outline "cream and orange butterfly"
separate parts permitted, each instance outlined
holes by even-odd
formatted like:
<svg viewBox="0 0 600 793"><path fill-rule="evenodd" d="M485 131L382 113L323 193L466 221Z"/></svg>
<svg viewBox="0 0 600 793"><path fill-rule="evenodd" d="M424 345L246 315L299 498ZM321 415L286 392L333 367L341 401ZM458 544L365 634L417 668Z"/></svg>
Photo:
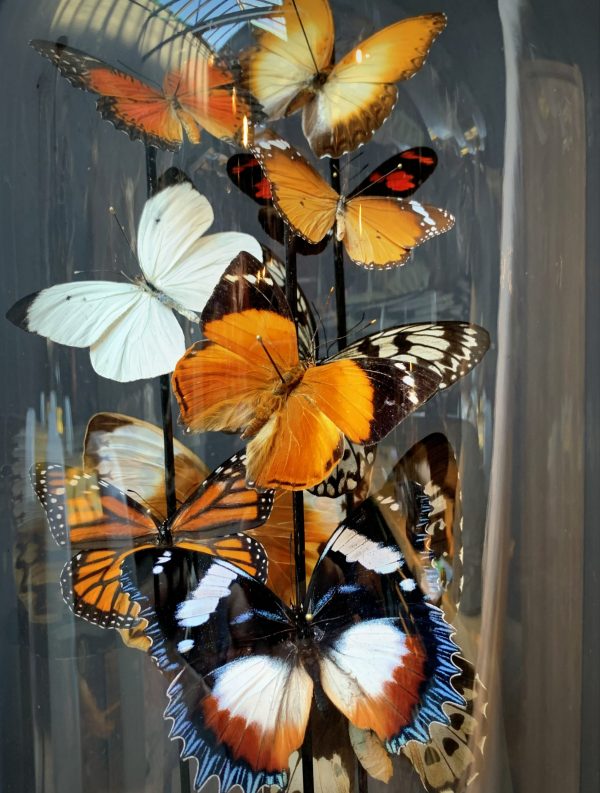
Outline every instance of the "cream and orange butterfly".
<svg viewBox="0 0 600 793"><path fill-rule="evenodd" d="M336 63L332 62L334 43L334 23L328 0L284 0L278 15L284 19L285 36L267 30L259 34L257 44L242 55L243 83L261 104L270 120L279 119L301 109L303 130L315 155L337 157L368 141L391 113L397 98L397 82L410 78L421 68L434 41L446 26L446 17L441 13L431 13L402 20L380 30L360 43Z"/></svg>

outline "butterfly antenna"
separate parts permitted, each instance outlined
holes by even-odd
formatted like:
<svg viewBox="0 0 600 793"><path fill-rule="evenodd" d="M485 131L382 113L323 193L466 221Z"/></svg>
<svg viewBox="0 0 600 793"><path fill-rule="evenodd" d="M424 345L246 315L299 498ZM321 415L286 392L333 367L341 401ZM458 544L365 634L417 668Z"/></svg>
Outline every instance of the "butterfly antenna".
<svg viewBox="0 0 600 793"><path fill-rule="evenodd" d="M268 358L280 379L285 385L285 380L275 362L263 341L262 337L258 334L255 339L259 342Z"/></svg>
<svg viewBox="0 0 600 793"><path fill-rule="evenodd" d="M313 310L315 313L322 330L325 347L327 349L328 342L327 341L327 333L326 328L320 313L316 305L313 303ZM314 343L317 337L318 333L318 328L315 328L312 340L314 349Z"/></svg>
<svg viewBox="0 0 600 793"><path fill-rule="evenodd" d="M318 66L309 41L302 19L297 6L296 0L292 0L293 5L304 37L306 42L307 47L314 65L315 71L318 75L321 72Z"/></svg>
<svg viewBox="0 0 600 793"><path fill-rule="evenodd" d="M364 322L364 314L360 321L346 332L345 337L360 330L365 330L369 327L378 322L378 320L374 319ZM339 336L331 340L330 345L326 349L326 356L328 357L330 353L330 349L333 344L338 342L343 337Z"/></svg>
<svg viewBox="0 0 600 793"><path fill-rule="evenodd" d="M150 503L137 491L133 489L127 489L126 493L134 495L139 503L144 504L147 508L148 512L152 514L157 516L163 523L166 521L166 516L152 507Z"/></svg>
<svg viewBox="0 0 600 793"><path fill-rule="evenodd" d="M136 252L133 247L132 243L119 219L117 215L116 210L113 206L109 206L109 212L112 216L121 232L133 257L136 262L138 261Z"/></svg>

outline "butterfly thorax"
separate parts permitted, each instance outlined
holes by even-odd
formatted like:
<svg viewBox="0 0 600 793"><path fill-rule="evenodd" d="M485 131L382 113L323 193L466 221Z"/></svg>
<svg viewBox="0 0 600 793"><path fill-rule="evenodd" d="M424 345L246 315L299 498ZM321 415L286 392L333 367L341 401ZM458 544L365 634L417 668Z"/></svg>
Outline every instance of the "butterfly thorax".
<svg viewBox="0 0 600 793"><path fill-rule="evenodd" d="M254 420L245 428L242 438L250 437L258 433L271 417L281 411L290 394L300 385L306 371L306 367L302 362L281 374L281 380L278 375L271 391L263 392L259 398L254 410Z"/></svg>
<svg viewBox="0 0 600 793"><path fill-rule="evenodd" d="M158 289L142 275L137 277L133 280L142 290L150 294L166 307L176 311L191 322L199 323L200 320L197 314L187 309L183 306Z"/></svg>
<svg viewBox="0 0 600 793"><path fill-rule="evenodd" d="M345 206L346 200L345 196L341 195L338 200L336 208L335 223L335 231L337 241L342 241L345 235Z"/></svg>

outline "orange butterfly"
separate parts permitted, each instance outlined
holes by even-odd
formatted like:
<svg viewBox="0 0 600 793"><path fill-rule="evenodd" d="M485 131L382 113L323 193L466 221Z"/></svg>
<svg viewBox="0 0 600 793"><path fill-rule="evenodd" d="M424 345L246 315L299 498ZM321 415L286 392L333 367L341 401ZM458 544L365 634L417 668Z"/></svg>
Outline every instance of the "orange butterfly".
<svg viewBox="0 0 600 793"><path fill-rule="evenodd" d="M270 130L266 130L255 140L252 150L270 184L274 205L294 233L310 243L319 243L334 227L337 239L342 241L349 256L354 262L367 268L385 268L405 264L414 247L452 228L455 219L446 211L427 204L421 204L411 198L404 199L378 195L373 185L367 184L346 196L341 195L322 178L297 150Z"/></svg>
<svg viewBox="0 0 600 793"><path fill-rule="evenodd" d="M259 486L298 490L312 487L327 477L342 457L345 437L355 444L366 445L381 441L399 422L427 401L436 391L469 371L481 359L489 343L488 333L478 326L458 322L430 323L394 328L363 338L334 357L318 362L299 355L296 329L286 298L263 264L244 251L232 262L202 312L202 330L209 343L201 342L191 347L177 364L172 379L183 422L194 431L216 430L242 433L242 438L250 438L247 449L248 481Z"/></svg>
<svg viewBox="0 0 600 793"><path fill-rule="evenodd" d="M84 465L87 472L98 476L125 492L131 492L156 514L166 514L164 474L163 438L162 428L129 416L111 413L99 413L89 421L84 444ZM275 592L285 604L291 604L295 598L295 587L292 531L293 527L292 496L290 492L281 491L275 495L271 513L265 523L245 532L264 547L268 560L267 586ZM339 500L321 499L306 493L304 510L306 571L310 576L322 549L343 517ZM174 445L176 498L178 504L186 502L208 476L208 470L202 461L187 447L175 439ZM273 262L269 269L273 273Z"/></svg>
<svg viewBox="0 0 600 793"><path fill-rule="evenodd" d="M202 127L219 139L243 140L247 122L256 116L250 98L243 92L239 94L233 73L204 45L198 44L193 57L165 74L162 87L156 87L124 71L117 69L86 53L58 42L35 40L30 43L39 53L50 60L73 86L98 94L97 108L103 117L127 133L132 140L139 139L151 146L174 151L180 148L185 136L193 143L199 143Z"/></svg>
<svg viewBox="0 0 600 793"><path fill-rule="evenodd" d="M130 628L138 623L139 606L122 590L120 581L121 565L126 557L144 548L159 546L168 549L174 545L223 557L247 572L266 581L267 560L260 543L238 532L258 526L266 520L272 507L273 492L258 492L246 486L244 455L236 454L216 469L192 494L168 520L100 477L86 472L79 474L52 463L37 463L31 470L32 485L45 511L50 530L59 545L68 545L79 550L63 570L61 577L63 597L75 614L103 627Z"/></svg>
<svg viewBox="0 0 600 793"><path fill-rule="evenodd" d="M277 119L302 109L302 127L315 155L337 157L367 142L389 116L397 100L396 82L412 77L422 66L432 44L446 26L446 17L440 13L427 14L402 20L379 31L359 44L336 63L332 63L334 44L334 29L332 12L327 0L284 0L279 11L285 22L285 37L266 31L259 35L257 45L241 56L245 84L261 104L270 119Z"/></svg>

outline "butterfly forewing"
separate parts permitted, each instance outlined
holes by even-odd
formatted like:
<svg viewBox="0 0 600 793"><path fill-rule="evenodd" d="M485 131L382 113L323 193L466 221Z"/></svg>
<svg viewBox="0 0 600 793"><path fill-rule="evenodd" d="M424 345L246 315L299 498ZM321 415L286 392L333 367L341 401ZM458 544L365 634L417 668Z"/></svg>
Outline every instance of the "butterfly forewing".
<svg viewBox="0 0 600 793"><path fill-rule="evenodd" d="M114 413L100 413L93 416L88 423L84 443L84 468L89 472L95 471L99 476L125 492L129 492L140 502L150 507L153 513L164 518L167 514L164 465L164 439L162 429L148 422L126 415ZM178 504L183 503L211 472L196 455L175 438L174 443L176 499Z"/></svg>
<svg viewBox="0 0 600 793"><path fill-rule="evenodd" d="M426 147L414 147L391 157L382 163L374 170L347 196L349 200L359 195L365 197L369 196L406 198L413 194L433 172L437 164L437 155L433 149Z"/></svg>
<svg viewBox="0 0 600 793"><path fill-rule="evenodd" d="M45 511L51 533L60 545L82 545L110 539L116 541L133 543L141 538L156 537L160 519L117 488L93 474L66 470L61 465L43 462L35 464L30 473L34 490Z"/></svg>
<svg viewBox="0 0 600 793"><path fill-rule="evenodd" d="M433 323L426 323L395 327L366 337L350 345L333 358L382 357L404 364L413 373L424 368L436 373L440 378L440 388L447 387L470 371L482 358L489 346L489 334L481 327L470 323L454 321L442 321Z"/></svg>
<svg viewBox="0 0 600 793"><path fill-rule="evenodd" d="M263 524L269 516L273 503L273 491L258 491L247 486L246 477L246 454L236 453L213 471L209 477L196 489L179 509L169 526L175 539L194 539L201 535L212 537L248 530Z"/></svg>

